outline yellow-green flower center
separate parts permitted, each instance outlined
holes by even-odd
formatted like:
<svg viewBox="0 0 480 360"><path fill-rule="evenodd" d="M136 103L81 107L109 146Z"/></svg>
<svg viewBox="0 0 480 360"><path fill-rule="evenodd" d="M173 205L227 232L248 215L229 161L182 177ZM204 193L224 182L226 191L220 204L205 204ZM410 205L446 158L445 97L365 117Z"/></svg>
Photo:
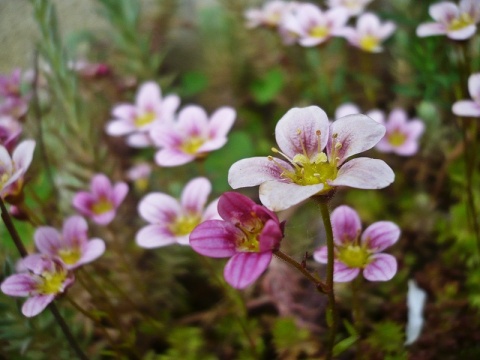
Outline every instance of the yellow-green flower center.
<svg viewBox="0 0 480 360"><path fill-rule="evenodd" d="M145 114L137 116L134 121L135 125L135 126L139 128L147 125L154 121L156 117L155 113L151 112L146 112Z"/></svg>
<svg viewBox="0 0 480 360"><path fill-rule="evenodd" d="M337 248L338 253L337 258L346 265L352 268L364 268L369 262L370 253L364 248L360 246L356 245L349 245L342 248Z"/></svg>
<svg viewBox="0 0 480 360"><path fill-rule="evenodd" d="M113 209L113 205L111 201L105 198L101 198L101 199L94 204L93 203L92 209L91 209L94 214L99 215L103 214Z"/></svg>
<svg viewBox="0 0 480 360"><path fill-rule="evenodd" d="M188 154L195 155L200 147L204 144L205 140L204 138L197 136L192 136L186 140L182 143L181 148L184 152Z"/></svg>
<svg viewBox="0 0 480 360"><path fill-rule="evenodd" d="M56 294L63 291L63 284L67 276L67 272L60 271L58 272L45 272L41 275L43 282L38 285L37 289L40 293L45 295Z"/></svg>
<svg viewBox="0 0 480 360"><path fill-rule="evenodd" d="M173 224L171 224L169 228L175 236L184 236L190 234L196 226L200 223L201 219L200 215L184 215L178 217Z"/></svg>
<svg viewBox="0 0 480 360"><path fill-rule="evenodd" d="M246 252L259 252L259 236L263 229L263 223L260 219L256 218L256 214L252 212L251 214L253 218L249 223L245 224L236 224L236 227L240 229L243 233L243 236L237 239L236 246L237 251Z"/></svg>
<svg viewBox="0 0 480 360"><path fill-rule="evenodd" d="M59 256L65 264L70 265L76 264L80 258L81 257L81 253L79 249L78 248L74 248L72 249L63 249L59 250L58 254Z"/></svg>
<svg viewBox="0 0 480 360"><path fill-rule="evenodd" d="M366 51L372 52L373 51L377 48L379 43L379 39L378 38L371 35L367 35L362 37L359 43L361 48Z"/></svg>
<svg viewBox="0 0 480 360"><path fill-rule="evenodd" d="M329 35L329 29L325 26L316 26L312 28L311 28L309 32L310 36L318 38L323 38Z"/></svg>
<svg viewBox="0 0 480 360"><path fill-rule="evenodd" d="M404 144L406 140L406 135L398 130L396 130L387 135L388 142L393 146L396 147L398 147Z"/></svg>
<svg viewBox="0 0 480 360"><path fill-rule="evenodd" d="M463 29L464 28L473 24L474 24L474 21L470 15L470 14L466 13L462 13L459 17L452 20L448 27L450 31L454 31Z"/></svg>

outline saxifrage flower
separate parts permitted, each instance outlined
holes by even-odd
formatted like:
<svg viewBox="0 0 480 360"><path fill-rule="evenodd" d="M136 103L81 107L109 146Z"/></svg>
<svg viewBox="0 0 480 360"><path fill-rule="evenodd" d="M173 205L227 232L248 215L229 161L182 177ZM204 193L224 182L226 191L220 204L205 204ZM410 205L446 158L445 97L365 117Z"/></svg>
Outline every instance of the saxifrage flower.
<svg viewBox="0 0 480 360"><path fill-rule="evenodd" d="M190 235L190 245L197 252L208 257L221 258L231 257L224 269L225 280L232 286L239 289L243 289L255 281L266 269L271 262L273 251L278 249L283 235L283 227L274 213L243 195L233 192L226 192L220 198L218 204L218 212L223 220L214 220L206 221L197 226Z"/></svg>
<svg viewBox="0 0 480 360"><path fill-rule="evenodd" d="M365 278L371 281L386 281L391 279L397 271L397 260L391 255L382 253L382 251L394 244L398 239L400 235L400 230L397 225L389 221L382 221L376 222L371 225L362 233L362 228L360 218L355 210L347 206L339 206L332 212L331 217L335 248L334 271L334 281L339 282L347 282L352 280L362 271ZM325 264L328 263L327 246L323 246L314 252L314 258L317 262Z"/></svg>
<svg viewBox="0 0 480 360"><path fill-rule="evenodd" d="M259 185L260 199L265 206L274 211L284 210L301 202L312 196L328 194L337 186L346 186L363 189L377 189L386 187L394 181L394 174L391 168L382 160L361 157L349 160L351 156L367 150L375 146L385 134L385 127L367 116L361 114L346 116L335 121L330 125L327 116L323 110L315 106L304 108L295 108L288 111L277 123L275 134L279 149L272 148L273 152L284 157L286 161L271 156L257 157L239 160L230 167L228 178L229 183L234 189Z"/></svg>
<svg viewBox="0 0 480 360"><path fill-rule="evenodd" d="M12 156L10 156L9 152L4 146L0 145L0 195L4 198L8 196L15 197L21 194L23 187L24 179L24 175L30 165L33 158L33 154L36 144L34 140L26 140L17 145L17 146L14 150Z"/></svg>

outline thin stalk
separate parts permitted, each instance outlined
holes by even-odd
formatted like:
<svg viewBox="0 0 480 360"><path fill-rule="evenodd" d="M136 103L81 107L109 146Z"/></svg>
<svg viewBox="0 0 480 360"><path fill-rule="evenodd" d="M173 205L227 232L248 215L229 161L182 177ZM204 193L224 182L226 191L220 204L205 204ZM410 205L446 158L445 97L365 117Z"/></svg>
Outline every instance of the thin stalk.
<svg viewBox="0 0 480 360"><path fill-rule="evenodd" d="M8 231L10 234L15 245L21 256L21 257L25 257L29 255L15 228L12 221L7 209L6 208L2 198L0 197L0 201L1 215L2 219L6 226Z"/></svg>

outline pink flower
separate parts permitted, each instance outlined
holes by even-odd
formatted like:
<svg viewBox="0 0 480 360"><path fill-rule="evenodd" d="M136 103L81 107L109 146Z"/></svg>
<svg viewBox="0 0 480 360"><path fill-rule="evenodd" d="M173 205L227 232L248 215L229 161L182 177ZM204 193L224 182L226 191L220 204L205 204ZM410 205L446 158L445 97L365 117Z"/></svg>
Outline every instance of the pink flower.
<svg viewBox="0 0 480 360"><path fill-rule="evenodd" d="M350 115L358 114L362 113L358 106L353 103L344 103L337 108L335 112L335 119L338 119L342 117Z"/></svg>
<svg viewBox="0 0 480 360"><path fill-rule="evenodd" d="M24 175L31 163L35 146L35 140L25 140L18 145L13 152L12 156L11 158L8 151L4 146L0 145L0 195L4 198L8 196L14 197L21 194L23 187L24 179Z"/></svg>
<svg viewBox="0 0 480 360"><path fill-rule="evenodd" d="M4 116L0 115L0 145L3 145L8 151L12 151L16 144L23 130L21 125L19 121L12 117L8 116Z"/></svg>
<svg viewBox="0 0 480 360"><path fill-rule="evenodd" d="M353 280L363 269L363 276L370 281L386 281L391 279L397 271L397 264L396 260L392 255L381 253L385 249L396 243L400 235L400 230L396 224L388 221L382 221L374 223L368 227L363 233L360 219L356 211L348 206L339 206L332 212L331 217L335 246L334 275L334 281L339 282L347 282ZM317 262L325 264L328 262L327 247L324 246L315 251L314 258Z"/></svg>
<svg viewBox="0 0 480 360"><path fill-rule="evenodd" d="M417 29L417 36L422 37L437 35L445 35L450 38L456 40L464 40L473 36L476 31L476 25L480 20L480 2L477 0L461 0L458 6L454 3L445 1L431 5L429 8L429 14L436 21L419 25Z"/></svg>
<svg viewBox="0 0 480 360"><path fill-rule="evenodd" d="M109 224L115 217L117 209L125 198L128 192L128 187L126 183L122 182L118 182L113 186L109 179L103 174L97 174L92 179L90 185L91 192L80 191L73 197L73 206L83 215L89 217L98 224L103 225Z"/></svg>
<svg viewBox="0 0 480 360"><path fill-rule="evenodd" d="M25 97L15 97L11 96L13 97L8 97L3 100L0 104L0 115L10 116L16 119L20 118L27 113L28 109L28 99Z"/></svg>
<svg viewBox="0 0 480 360"><path fill-rule="evenodd" d="M59 258L65 265L69 269L74 269L82 265L93 261L103 254L105 250L105 244L103 240L97 238L93 239L88 239L87 233L88 229L88 225L84 218L77 216L70 216L64 223L62 233L52 227L44 226L37 228L34 235L35 244L39 251L43 254Z"/></svg>
<svg viewBox="0 0 480 360"><path fill-rule="evenodd" d="M228 180L233 189L260 185L260 199L265 206L274 211L284 210L301 202L312 196L330 193L335 187L346 186L363 189L377 189L387 187L394 179L394 173L386 163L380 160L362 157L348 160L351 156L372 148L385 135L385 127L366 116L360 114L343 117L330 124L324 111L314 105L306 108L292 108L277 123L275 134L280 150L272 148L273 152L282 155L287 161L268 156L243 159L233 164L229 171Z"/></svg>
<svg viewBox="0 0 480 360"><path fill-rule="evenodd" d="M190 244L195 251L205 256L217 258L231 257L224 269L225 280L232 286L238 289L243 289L255 281L267 268L272 258L272 252L279 248L280 242L283 237L283 229L276 215L264 207L257 204L247 197L233 192L226 192L220 198L218 204L218 212L223 220L212 220L203 222L194 229L190 236Z"/></svg>
<svg viewBox="0 0 480 360"><path fill-rule="evenodd" d="M364 9L369 3L373 1L374 0L327 0L327 5L331 8L336 8L340 7L345 8L348 12L349 16L356 16L360 14L364 11Z"/></svg>
<svg viewBox="0 0 480 360"><path fill-rule="evenodd" d="M339 36L345 25L348 20L348 12L343 8L334 8L324 12L318 7L312 4L304 3L296 8L295 12L286 15L282 22L285 30L297 35L299 44L306 47L316 46L326 41L333 36Z"/></svg>
<svg viewBox="0 0 480 360"><path fill-rule="evenodd" d="M473 100L463 100L455 102L452 108L453 113L458 116L473 117L480 117L480 73L476 73L471 75L470 76L468 82L469 93Z"/></svg>
<svg viewBox="0 0 480 360"><path fill-rule="evenodd" d="M383 50L381 44L384 40L392 35L396 28L395 23L389 22L381 23L379 18L374 13L365 13L358 18L356 28L348 27L343 29L342 34L349 42L350 44L363 50L369 52L377 53Z"/></svg>
<svg viewBox="0 0 480 360"><path fill-rule="evenodd" d="M27 317L33 317L41 312L54 300L56 296L64 292L74 281L74 276L68 270L60 260L39 254L35 254L26 257L21 260L21 265L25 270L25 272L8 276L2 283L0 288L6 295L18 297L30 297L22 306L22 313Z"/></svg>
<svg viewBox="0 0 480 360"><path fill-rule="evenodd" d="M205 210L205 206L208 197L211 191L211 185L207 178L199 177L190 181L183 190L180 201L164 193L151 193L144 197L139 204L138 210L142 218L143 218L151 224L142 228L136 235L136 241L139 246L146 248L152 248L175 244L188 245L190 232L200 223L207 220L218 218L218 213L216 209L218 200L213 201Z"/></svg>
<svg viewBox="0 0 480 360"><path fill-rule="evenodd" d="M114 136L119 136L128 135L127 141L130 146L135 147L146 147L151 145L151 140L149 137L148 132L155 123L168 123L172 121L176 110L180 102L179 96L174 95L170 95L162 99L160 86L153 82L147 82L142 85L137 94L135 104L121 104L114 107L112 112L114 119L107 124L106 129L107 134Z"/></svg>
<svg viewBox="0 0 480 360"><path fill-rule="evenodd" d="M283 16L284 12L287 8L291 6L289 2L276 0L265 3L261 9L248 9L245 13L245 17L247 21L247 28L253 28L261 26L272 27L277 27L280 23Z"/></svg>
<svg viewBox="0 0 480 360"><path fill-rule="evenodd" d="M21 97L21 86L22 80L21 69L17 68L18 69L13 70L10 75L0 75L0 96L5 97Z"/></svg>
<svg viewBox="0 0 480 360"><path fill-rule="evenodd" d="M196 159L204 157L211 151L221 148L227 141L227 135L235 120L236 113L232 108L226 107L222 107L215 111L209 119L204 109L198 106L191 105L186 107L178 113L178 121L172 124L165 125L159 124L152 128L151 133L151 137L155 143L160 149L155 156L156 163L161 166L168 167L183 165Z"/></svg>
<svg viewBox="0 0 480 360"><path fill-rule="evenodd" d="M419 119L414 119L408 120L406 112L402 109L398 108L391 111L386 122L384 120L384 114L381 112L377 112L378 115L373 115L369 114L372 118L380 123L385 125L386 129L386 133L385 135L376 146L376 149L382 152L387 153L392 152L402 156L410 156L415 154L418 150L420 136L423 134L425 127L423 122Z"/></svg>

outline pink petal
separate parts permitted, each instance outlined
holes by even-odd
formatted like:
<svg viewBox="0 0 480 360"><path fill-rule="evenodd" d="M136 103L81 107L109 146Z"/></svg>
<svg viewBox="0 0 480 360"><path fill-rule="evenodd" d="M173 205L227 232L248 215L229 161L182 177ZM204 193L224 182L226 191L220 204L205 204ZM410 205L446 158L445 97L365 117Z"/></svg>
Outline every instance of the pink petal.
<svg viewBox="0 0 480 360"><path fill-rule="evenodd" d="M262 252L275 250L279 248L280 242L283 237L283 234L278 221L272 220L268 220L265 224L263 228L261 233L258 238L259 240L259 250Z"/></svg>
<svg viewBox="0 0 480 360"><path fill-rule="evenodd" d="M60 238L60 233L53 227L42 226L37 228L34 234L34 238L35 244L37 248L41 253L53 256L57 255L59 250L62 246L62 242Z"/></svg>
<svg viewBox="0 0 480 360"><path fill-rule="evenodd" d="M171 245L176 243L176 238L169 229L164 226L158 225L147 225L138 231L136 235L136 242L138 246L145 248L153 248Z"/></svg>
<svg viewBox="0 0 480 360"><path fill-rule="evenodd" d="M106 245L105 247L105 242L101 239L94 238L89 241L88 242L85 246L83 250L83 253L81 257L78 262L78 264L84 264L89 263L95 260L102 255L105 251Z"/></svg>
<svg viewBox="0 0 480 360"><path fill-rule="evenodd" d="M8 151L3 145L0 145L0 159L1 169L2 173L6 173L9 174L12 172L13 168L12 160Z"/></svg>
<svg viewBox="0 0 480 360"><path fill-rule="evenodd" d="M322 149L326 146L329 133L329 121L325 112L318 107L314 106L303 108L294 108L289 110L278 122L275 129L275 135L277 143L281 151L291 158L298 154L303 154L304 152L302 145L305 147L306 153L309 157L317 153L319 148ZM317 136L317 131L320 131L320 136ZM320 147L318 143L320 137Z"/></svg>
<svg viewBox="0 0 480 360"><path fill-rule="evenodd" d="M178 115L178 126L186 136L202 136L207 135L206 131L208 127L208 118L207 114L203 108L195 105L191 105L187 106L180 111Z"/></svg>
<svg viewBox="0 0 480 360"><path fill-rule="evenodd" d="M122 136L128 134L137 130L135 126L134 126L132 122L124 120L113 120L106 124L105 131L108 135L113 136Z"/></svg>
<svg viewBox="0 0 480 360"><path fill-rule="evenodd" d="M63 229L63 239L64 243L70 247L81 245L85 244L87 240L88 225L86 221L83 217L79 216L71 216L64 222Z"/></svg>
<svg viewBox="0 0 480 360"><path fill-rule="evenodd" d="M158 151L155 155L155 159L156 163L160 166L169 167L180 166L195 160L195 156L190 154L183 153L178 150L165 148Z"/></svg>
<svg viewBox="0 0 480 360"><path fill-rule="evenodd" d="M96 223L100 225L106 225L110 223L115 217L116 215L116 211L114 210L113 210L99 214L93 214L91 215L91 219Z"/></svg>
<svg viewBox="0 0 480 360"><path fill-rule="evenodd" d="M177 148L183 143L183 139L182 135L178 133L177 129L172 124L156 123L152 125L149 133L152 140L154 144L158 147L163 148L161 147L170 148Z"/></svg>
<svg viewBox="0 0 480 360"><path fill-rule="evenodd" d="M455 115L459 116L470 117L480 117L480 104L470 100L462 100L458 101L453 104L452 111Z"/></svg>
<svg viewBox="0 0 480 360"><path fill-rule="evenodd" d="M179 215L182 211L180 205L176 199L168 195L161 193L150 193L141 200L138 206L138 212L144 219L153 224L158 224L169 223Z"/></svg>
<svg viewBox="0 0 480 360"><path fill-rule="evenodd" d="M385 127L365 115L359 114L355 115L350 115L337 120L330 125L330 132L332 135L329 139L327 150L329 157L331 156L333 150L332 148L338 141L341 145L341 148L336 150L336 157L339 157L338 164L341 164L349 157L367 150L375 146L385 134ZM333 137L336 134L338 135L334 141Z"/></svg>
<svg viewBox="0 0 480 360"><path fill-rule="evenodd" d="M361 239L361 243L367 247L371 252L379 252L391 246L398 241L400 234L400 230L398 226L392 222L388 221L381 221L371 224L363 233Z"/></svg>
<svg viewBox="0 0 480 360"><path fill-rule="evenodd" d="M367 158L355 158L342 165L337 175L336 179L330 182L330 185L335 186L347 186L362 189L380 189L388 186L394 181L395 175L390 167L382 160Z"/></svg>
<svg viewBox="0 0 480 360"><path fill-rule="evenodd" d="M472 24L461 29L454 31L447 31L447 37L448 37L455 40L463 40L467 39L471 37L475 34L476 30L476 25Z"/></svg>
<svg viewBox="0 0 480 360"><path fill-rule="evenodd" d="M236 162L230 167L228 175L228 184L234 189L255 186L270 180L281 181L282 167L289 170L292 168L290 164L282 160L278 159L271 161L266 157L255 157L251 158L243 159Z"/></svg>
<svg viewBox="0 0 480 360"><path fill-rule="evenodd" d="M380 26L380 22L379 17L372 13L364 13L358 18L357 23L357 29L359 33L364 34L369 34L373 35Z"/></svg>
<svg viewBox="0 0 480 360"><path fill-rule="evenodd" d="M431 17L435 20L439 22L445 23L449 23L452 19L458 17L459 13L459 9L458 9L457 5L451 2L444 1L439 3L434 4L429 7L429 13Z"/></svg>
<svg viewBox="0 0 480 360"><path fill-rule="evenodd" d="M331 221L334 237L335 243L340 246L344 245L348 245L354 242L361 232L361 221L356 211L350 207L344 205L338 207L332 212L331 217Z"/></svg>
<svg viewBox="0 0 480 360"><path fill-rule="evenodd" d="M254 212L252 215L253 208L256 204L253 200L239 193L233 192L225 192L220 198L218 204L218 212L222 219L231 223L234 224L240 223L241 224L249 223L252 219L256 219Z"/></svg>
<svg viewBox="0 0 480 360"><path fill-rule="evenodd" d="M30 298L23 304L22 308L22 312L24 316L28 317L32 317L37 315L45 309L54 299L56 295L38 295Z"/></svg>
<svg viewBox="0 0 480 360"><path fill-rule="evenodd" d="M225 137L221 137L223 138L216 138L206 141L197 151L198 154L209 152L219 149L225 145L228 139Z"/></svg>
<svg viewBox="0 0 480 360"><path fill-rule="evenodd" d="M147 132L137 132L132 134L127 137L127 143L130 147L139 148L143 148L148 147L154 145L152 144L152 140Z"/></svg>
<svg viewBox="0 0 480 360"><path fill-rule="evenodd" d="M328 250L327 246L323 246L316 250L315 251L313 255L314 259L314 260L322 264L327 264L328 262Z"/></svg>
<svg viewBox="0 0 480 360"><path fill-rule="evenodd" d="M446 34L447 30L445 25L444 24L436 23L430 22L432 23L427 23L421 24L417 27L416 32L417 36L421 37L425 37L438 35L442 35Z"/></svg>
<svg viewBox="0 0 480 360"><path fill-rule="evenodd" d="M265 271L272 259L272 252L250 253L246 252L244 253L239 253L233 256L227 263L224 270L224 276L226 281L233 287L237 289L241 289L245 288L259 278L261 274Z"/></svg>
<svg viewBox="0 0 480 360"><path fill-rule="evenodd" d="M275 181L267 181L260 185L259 192L260 199L263 205L264 205L269 209L273 211L279 211L287 209L298 204L323 190L324 185L320 184L303 186L292 183L286 183Z"/></svg>
<svg viewBox="0 0 480 360"><path fill-rule="evenodd" d="M12 155L12 159L15 165L16 169L22 169L25 171L30 165L33 158L33 155L36 143L34 140L25 140L20 143L15 149Z"/></svg>
<svg viewBox="0 0 480 360"><path fill-rule="evenodd" d="M108 177L103 174L97 174L93 176L93 177L90 184L92 195L97 199L102 198L100 197L110 198L110 195L112 190L112 186L110 181Z"/></svg>
<svg viewBox="0 0 480 360"><path fill-rule="evenodd" d="M92 194L82 191L83 192L78 192L74 197L72 201L72 205L82 214L87 216L91 216L92 214L91 208L96 201Z"/></svg>
<svg viewBox="0 0 480 360"><path fill-rule="evenodd" d="M159 87L156 83L152 82L145 82L140 88L137 94L136 99L136 105L144 112L154 112L157 107L161 104L161 91Z"/></svg>
<svg viewBox="0 0 480 360"><path fill-rule="evenodd" d="M11 296L23 297L30 296L31 292L36 291L37 283L33 277L29 274L16 274L8 277L3 281L0 287L1 291L5 294Z"/></svg>
<svg viewBox="0 0 480 360"><path fill-rule="evenodd" d="M471 74L468 80L468 87L470 96L475 100L476 100L480 102L480 73Z"/></svg>
<svg viewBox="0 0 480 360"><path fill-rule="evenodd" d="M117 182L113 187L112 200L116 208L117 207L123 202L123 201L128 193L129 189L127 184L123 182Z"/></svg>
<svg viewBox="0 0 480 360"><path fill-rule="evenodd" d="M349 15L347 9L340 7L336 7L338 8L333 8L325 12L325 16L328 18L328 22L332 30L332 35L337 35L338 30L342 28L346 23L348 21Z"/></svg>
<svg viewBox="0 0 480 360"><path fill-rule="evenodd" d="M169 122L174 119L173 118L175 112L180 104L180 98L176 95L168 95L163 99L162 106L162 119L161 119L163 123L168 122Z"/></svg>
<svg viewBox="0 0 480 360"><path fill-rule="evenodd" d="M136 116L136 107L130 104L119 104L114 107L112 111L112 115L116 118L124 120L128 120L126 122L122 121L122 123L128 123L132 124L132 122Z"/></svg>
<svg viewBox="0 0 480 360"><path fill-rule="evenodd" d="M389 22L385 22L377 31L377 36L382 40L387 38L391 36L396 29L396 25L392 22L388 21Z"/></svg>
<svg viewBox="0 0 480 360"><path fill-rule="evenodd" d="M417 153L418 151L418 142L415 140L406 140L404 144L401 145L396 147L392 147L392 151L401 156L411 156Z"/></svg>
<svg viewBox="0 0 480 360"><path fill-rule="evenodd" d="M230 130L233 125L235 120L236 114L235 110L229 107L221 107L214 112L211 116L210 121L208 126L209 128L209 138L225 137Z"/></svg>
<svg viewBox="0 0 480 360"><path fill-rule="evenodd" d="M411 139L418 139L423 133L425 129L425 125L423 121L415 119L414 119L407 123L407 124L405 129L408 137Z"/></svg>
<svg viewBox="0 0 480 360"><path fill-rule="evenodd" d="M363 270L363 274L366 279L370 281L387 281L393 278L397 271L397 262L394 256L387 254L379 253L373 255L370 257L371 261Z"/></svg>
<svg viewBox="0 0 480 360"><path fill-rule="evenodd" d="M236 242L238 238L242 238L245 236L242 231L230 223L220 220L209 220L200 224L194 229L190 235L190 246L198 253L209 257L220 258L229 257L236 254Z"/></svg>
<svg viewBox="0 0 480 360"><path fill-rule="evenodd" d="M357 277L361 269L357 268L351 268L340 262L336 261L335 260L334 267L334 282L348 282L352 280Z"/></svg>
<svg viewBox="0 0 480 360"><path fill-rule="evenodd" d="M348 115L360 114L360 110L357 105L356 105L352 103L345 103L338 107L335 112L335 119L336 119L347 116Z"/></svg>
<svg viewBox="0 0 480 360"><path fill-rule="evenodd" d="M385 115L381 110L375 109L370 111L366 113L366 115L371 118L375 121L381 124L385 124Z"/></svg>
<svg viewBox="0 0 480 360"><path fill-rule="evenodd" d="M201 213L204 208L212 188L210 182L207 178L203 177L199 177L194 179L187 183L182 193L180 202L182 207L187 211L191 213Z"/></svg>
<svg viewBox="0 0 480 360"><path fill-rule="evenodd" d="M217 198L208 205L203 213L202 220L202 221L209 220L217 219L221 219L220 215L218 213L218 204L219 198Z"/></svg>

